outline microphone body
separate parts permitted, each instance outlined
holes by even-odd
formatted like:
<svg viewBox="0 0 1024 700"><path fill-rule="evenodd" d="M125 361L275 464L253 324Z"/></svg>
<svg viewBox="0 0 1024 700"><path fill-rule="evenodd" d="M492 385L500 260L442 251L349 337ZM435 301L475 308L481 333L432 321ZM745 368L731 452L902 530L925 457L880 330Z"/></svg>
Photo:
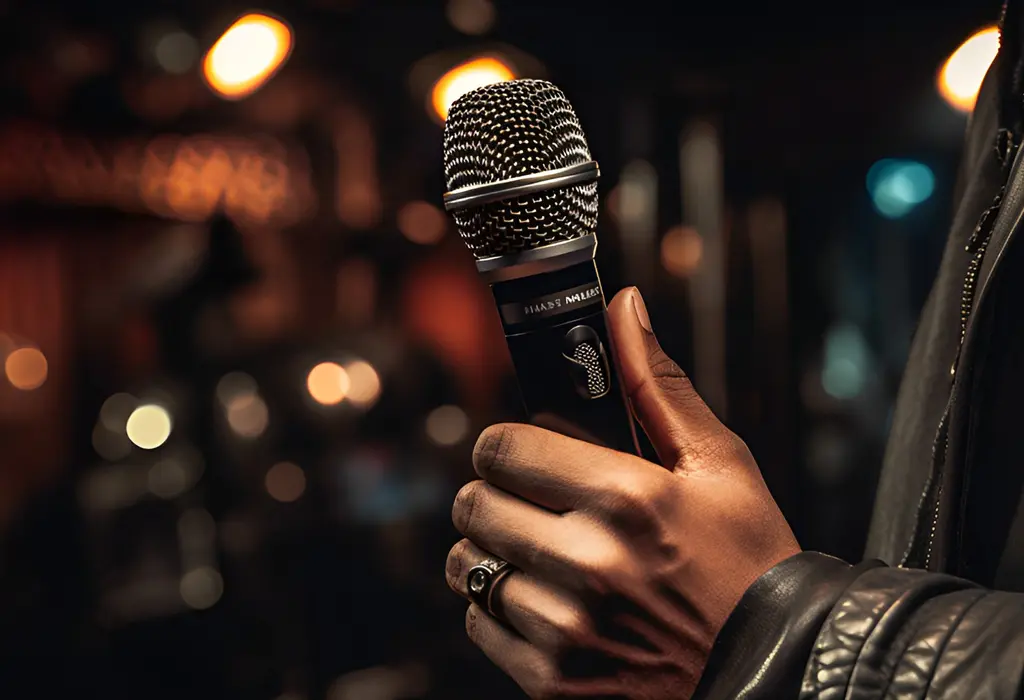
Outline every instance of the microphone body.
<svg viewBox="0 0 1024 700"><path fill-rule="evenodd" d="M638 453L634 424L616 366L615 357L607 322L606 303L597 268L592 259L574 263L568 254L569 260L550 259L553 264L564 263L565 267L492 283L491 287L503 327L525 409L531 422L571 436L622 451Z"/></svg>
<svg viewBox="0 0 1024 700"><path fill-rule="evenodd" d="M608 326L606 301L595 262L598 164L592 160L576 116L561 90L543 80L520 80L486 86L467 93L452 105L445 128L446 209L452 212L462 238L475 257L477 268L493 292L529 421L537 425L621 451L640 454L635 425L618 371Z"/></svg>

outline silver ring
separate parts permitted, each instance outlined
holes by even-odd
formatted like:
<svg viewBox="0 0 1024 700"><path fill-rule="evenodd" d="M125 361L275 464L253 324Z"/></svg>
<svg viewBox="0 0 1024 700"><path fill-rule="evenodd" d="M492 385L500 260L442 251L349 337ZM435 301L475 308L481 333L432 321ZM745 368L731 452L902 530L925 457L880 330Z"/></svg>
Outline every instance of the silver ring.
<svg viewBox="0 0 1024 700"><path fill-rule="evenodd" d="M467 576L467 587L470 597L475 603L494 617L493 603L494 593L500 581L513 571L513 567L506 561L497 557L489 557L470 569Z"/></svg>

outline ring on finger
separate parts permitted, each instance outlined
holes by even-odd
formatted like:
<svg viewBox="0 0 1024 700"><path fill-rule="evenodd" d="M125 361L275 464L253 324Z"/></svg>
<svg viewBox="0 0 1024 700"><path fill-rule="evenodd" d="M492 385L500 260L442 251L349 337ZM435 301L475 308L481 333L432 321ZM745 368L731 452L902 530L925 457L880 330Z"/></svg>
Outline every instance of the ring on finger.
<svg viewBox="0 0 1024 700"><path fill-rule="evenodd" d="M495 612L493 607L495 592L501 581L513 571L513 567L506 561L497 557L492 556L485 559L470 569L467 576L467 588L470 598L481 608L485 610L494 618Z"/></svg>

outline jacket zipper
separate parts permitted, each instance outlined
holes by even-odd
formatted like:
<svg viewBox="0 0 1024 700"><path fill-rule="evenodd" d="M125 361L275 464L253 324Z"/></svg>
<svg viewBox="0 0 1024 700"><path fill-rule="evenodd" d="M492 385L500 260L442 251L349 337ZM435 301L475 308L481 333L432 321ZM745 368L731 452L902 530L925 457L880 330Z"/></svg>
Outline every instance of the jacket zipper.
<svg viewBox="0 0 1024 700"><path fill-rule="evenodd" d="M953 384L975 302L980 271L1006 191L1004 184L979 219L965 247L965 251L971 255L963 282L960 303L960 333L956 352L949 374L949 382ZM952 389L941 417L932 449L932 468L922 493L918 508L919 515L922 515L931 495L931 517L923 564L926 570L930 566L940 518L943 489L941 474L945 464L948 449L949 423L953 397ZM1013 133L1006 129L1001 129L998 134L996 148L1005 169L1013 162L1018 145ZM903 557L901 565L906 565L912 553L915 537Z"/></svg>

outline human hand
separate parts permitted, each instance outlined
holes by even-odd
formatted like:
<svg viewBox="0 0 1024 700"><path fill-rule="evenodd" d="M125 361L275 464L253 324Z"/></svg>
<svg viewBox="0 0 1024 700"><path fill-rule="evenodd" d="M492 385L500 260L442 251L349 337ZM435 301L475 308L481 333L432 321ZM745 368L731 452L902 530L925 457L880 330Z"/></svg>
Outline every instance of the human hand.
<svg viewBox="0 0 1024 700"><path fill-rule="evenodd" d="M453 509L453 521L464 537L449 553L446 569L448 585L468 599L467 574L492 553L516 567L495 586L491 614L471 604L465 623L470 638L532 698L611 697L633 699L689 698L695 690L715 637L746 589L766 570L801 550L744 443L716 418L675 363L663 353L653 333L640 293L634 287L618 293L608 311L623 382L631 403L663 466L532 426L507 424L491 427L478 438L473 462L480 479L461 489Z"/></svg>

